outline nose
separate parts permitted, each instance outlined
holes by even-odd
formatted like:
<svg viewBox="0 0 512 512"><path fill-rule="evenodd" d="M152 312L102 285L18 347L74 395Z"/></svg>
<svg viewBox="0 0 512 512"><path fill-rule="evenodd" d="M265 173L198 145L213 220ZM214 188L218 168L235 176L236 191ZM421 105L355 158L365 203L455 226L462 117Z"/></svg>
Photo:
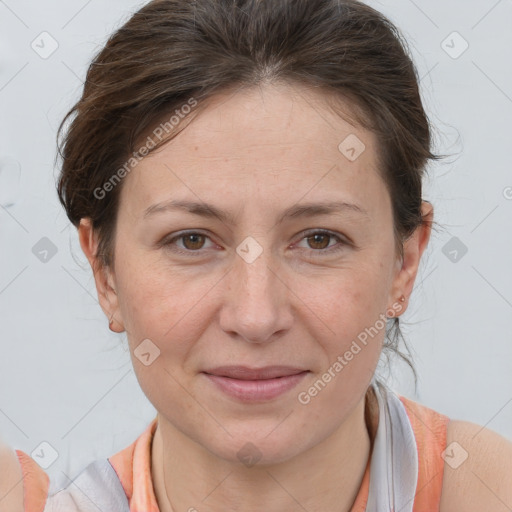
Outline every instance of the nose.
<svg viewBox="0 0 512 512"><path fill-rule="evenodd" d="M233 267L226 277L222 306L220 314L220 327L230 335L252 343L267 343L275 340L291 328L293 321L292 306L290 302L291 292L286 281L285 271L279 267L278 263L272 259L268 251L264 251L253 261L247 260L235 253Z"/></svg>

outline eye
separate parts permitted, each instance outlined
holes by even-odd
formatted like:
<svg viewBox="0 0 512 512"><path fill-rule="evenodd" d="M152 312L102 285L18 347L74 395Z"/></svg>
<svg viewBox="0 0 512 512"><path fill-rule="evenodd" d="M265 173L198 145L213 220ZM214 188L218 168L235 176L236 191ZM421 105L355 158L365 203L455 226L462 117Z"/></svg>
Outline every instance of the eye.
<svg viewBox="0 0 512 512"><path fill-rule="evenodd" d="M308 251L315 255L315 256L327 253L333 253L341 250L345 248L345 246L350 244L345 239L329 231L323 230L318 230L316 231L310 231L301 233L301 240L306 240L309 246L313 248ZM339 243L329 248L329 241L333 239L337 240Z"/></svg>
<svg viewBox="0 0 512 512"><path fill-rule="evenodd" d="M190 255L191 253L198 252L203 248L205 240L209 238L204 233L193 231L182 232L170 238L164 239L159 245L167 248L173 252L180 254L185 254ZM176 245L176 241L183 241L183 249Z"/></svg>

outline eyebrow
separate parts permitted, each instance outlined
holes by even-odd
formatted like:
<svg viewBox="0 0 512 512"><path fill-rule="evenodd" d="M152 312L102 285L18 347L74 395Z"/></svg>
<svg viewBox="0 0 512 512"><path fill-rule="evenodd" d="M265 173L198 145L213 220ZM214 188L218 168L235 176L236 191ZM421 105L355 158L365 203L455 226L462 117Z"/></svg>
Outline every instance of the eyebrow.
<svg viewBox="0 0 512 512"><path fill-rule="evenodd" d="M170 200L155 204L149 207L144 211L143 218L146 218L155 214L177 210L181 210L207 218L215 218L227 224L235 224L235 217L228 212L221 210L214 206L203 202L197 202L181 200ZM347 212L356 212L369 218L368 212L363 208L357 204L340 201L332 201L334 202L316 203L307 203L297 204L284 211L277 220L278 225L286 219L302 217L310 217L334 213Z"/></svg>

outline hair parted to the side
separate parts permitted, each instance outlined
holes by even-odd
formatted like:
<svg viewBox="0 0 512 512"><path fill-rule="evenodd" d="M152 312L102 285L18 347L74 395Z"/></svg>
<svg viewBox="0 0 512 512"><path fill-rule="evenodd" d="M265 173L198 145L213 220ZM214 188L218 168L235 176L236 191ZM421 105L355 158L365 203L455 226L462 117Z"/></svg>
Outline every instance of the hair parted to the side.
<svg viewBox="0 0 512 512"><path fill-rule="evenodd" d="M71 222L78 228L81 218L90 218L99 241L98 258L102 265L113 266L115 231L121 183L106 190L105 185L136 151L141 141L169 114L179 109L193 98L198 106L172 132L148 151L153 151L178 134L213 95L224 90L256 86L276 81L303 85L325 91L327 98L349 99L354 106L350 113L339 111L340 115L350 115L362 126L373 131L378 138L380 171L391 197L397 248L401 253L403 242L425 221L421 215L422 179L428 161L441 158L431 152L431 128L420 97L417 73L404 40L395 26L379 12L356 0L153 0L144 6L111 36L89 65L82 96L61 122L57 136L62 165L57 187L59 197ZM404 341L397 317L391 320L384 349L399 354L416 374L413 364L398 348L400 339ZM64 138L60 140L65 123L72 118Z"/></svg>

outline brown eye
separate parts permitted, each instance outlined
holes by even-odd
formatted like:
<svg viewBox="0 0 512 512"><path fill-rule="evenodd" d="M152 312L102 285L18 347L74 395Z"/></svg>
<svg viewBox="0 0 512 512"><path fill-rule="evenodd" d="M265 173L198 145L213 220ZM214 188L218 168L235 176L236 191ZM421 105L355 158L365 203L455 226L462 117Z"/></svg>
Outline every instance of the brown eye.
<svg viewBox="0 0 512 512"><path fill-rule="evenodd" d="M314 256L324 256L341 251L353 245L343 237L331 232L323 230L317 230L315 231L308 231L301 233L301 242L306 241L307 247L301 247ZM338 243L330 244L333 240Z"/></svg>
<svg viewBox="0 0 512 512"><path fill-rule="evenodd" d="M182 235L179 239L183 240L183 245L186 249L191 250L196 250L201 249L204 244L205 236L201 234L197 233L192 233L190 234Z"/></svg>
<svg viewBox="0 0 512 512"><path fill-rule="evenodd" d="M311 248L316 249L324 249L328 247L330 238L332 238L332 235L325 233L317 233L307 237L308 242Z"/></svg>
<svg viewBox="0 0 512 512"><path fill-rule="evenodd" d="M166 238L159 243L159 247L164 248L177 254L193 256L205 256L204 252L208 247L205 248L205 242L210 239L208 236L199 232L191 231L189 232L183 232L172 237Z"/></svg>

